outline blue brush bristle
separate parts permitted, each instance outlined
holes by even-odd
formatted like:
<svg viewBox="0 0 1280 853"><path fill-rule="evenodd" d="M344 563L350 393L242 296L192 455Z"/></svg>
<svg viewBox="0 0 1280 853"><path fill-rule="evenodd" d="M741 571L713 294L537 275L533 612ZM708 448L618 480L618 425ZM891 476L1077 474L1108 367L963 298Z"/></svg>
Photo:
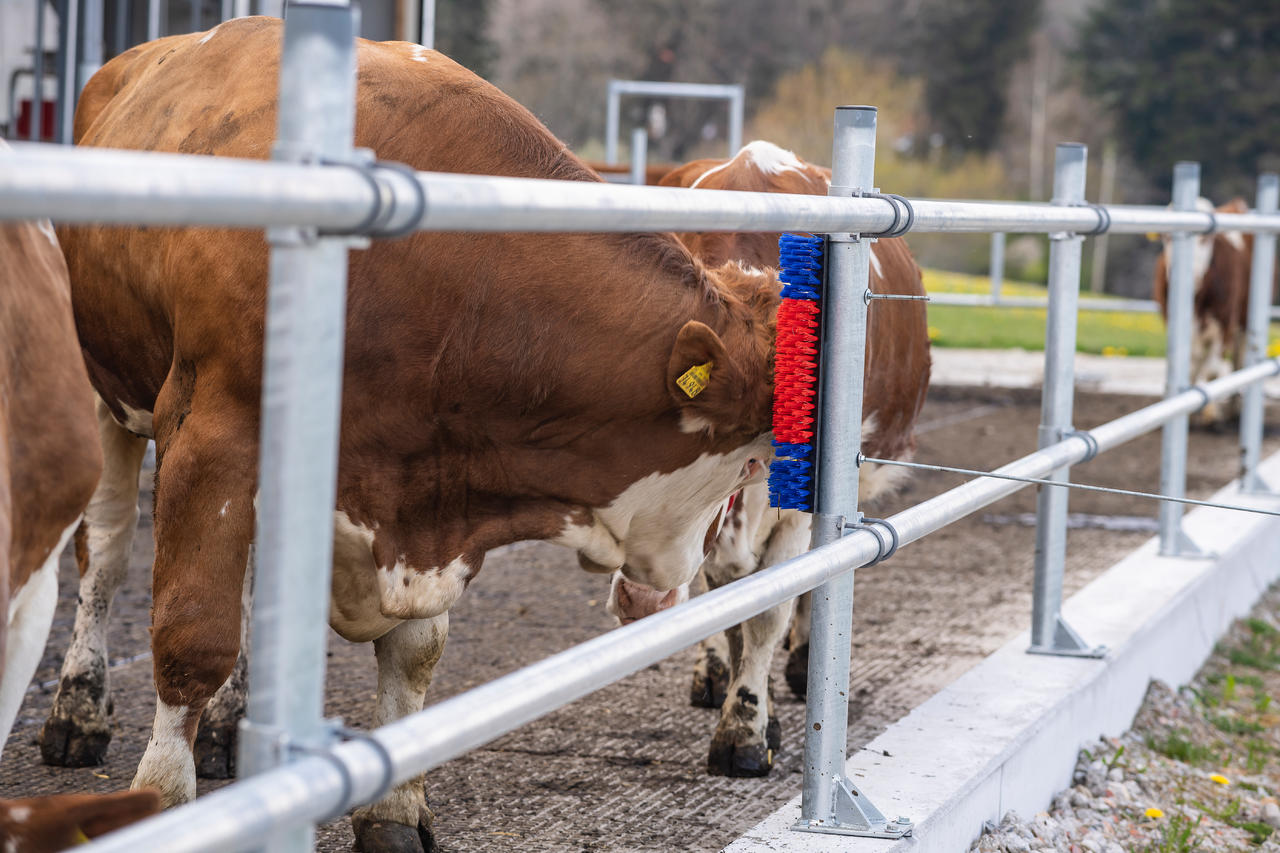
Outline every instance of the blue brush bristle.
<svg viewBox="0 0 1280 853"><path fill-rule="evenodd" d="M769 486L771 506L812 512L813 508L814 461L812 443L774 440L775 457L770 467ZM779 277L784 283L781 293L782 299L819 301L823 276L824 238L820 236L793 234L783 234L779 240ZM775 377L775 435L796 431L799 419L811 416L812 412L798 412L796 406L796 390L802 384L812 384L812 375L797 376L794 365L789 372L779 371ZM778 359L779 364L783 360L781 352Z"/></svg>

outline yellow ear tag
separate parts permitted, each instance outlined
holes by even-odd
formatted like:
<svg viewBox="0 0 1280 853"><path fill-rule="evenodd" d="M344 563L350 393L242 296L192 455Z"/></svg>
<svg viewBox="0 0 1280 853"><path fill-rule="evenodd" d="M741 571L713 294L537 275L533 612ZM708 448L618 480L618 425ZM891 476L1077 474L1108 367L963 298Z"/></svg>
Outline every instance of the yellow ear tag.
<svg viewBox="0 0 1280 853"><path fill-rule="evenodd" d="M692 366L676 380L676 383L690 399L699 395L707 387L713 362L708 362L703 364Z"/></svg>

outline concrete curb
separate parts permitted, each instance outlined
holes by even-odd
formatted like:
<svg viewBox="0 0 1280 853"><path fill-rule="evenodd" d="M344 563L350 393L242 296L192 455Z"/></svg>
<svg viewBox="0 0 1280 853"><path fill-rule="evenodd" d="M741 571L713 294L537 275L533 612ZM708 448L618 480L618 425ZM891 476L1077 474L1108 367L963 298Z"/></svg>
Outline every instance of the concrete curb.
<svg viewBox="0 0 1280 853"><path fill-rule="evenodd" d="M845 771L886 816L907 815L916 823L913 837L896 841L793 832L789 828L799 816L799 796L724 849L730 853L760 851L841 851L845 853L951 853L965 849L987 820L998 820L1011 809L1026 817L1046 809L1054 793L1069 786L1078 750L1101 735L1117 735L1128 729L1152 678L1177 686L1190 680L1233 620L1247 612L1263 591L1280 577L1280 518L1202 507L1184 517L1184 530L1202 547L1217 552L1207 559L1160 558L1155 539L1147 542L1071 598L1064 606L1065 619L1089 642L1110 647L1103 661L1026 655L1030 635L1023 633L896 723L848 761ZM1240 496L1234 483L1217 493L1215 501L1280 510L1280 498ZM1280 483L1279 453L1266 460L1259 471L1267 483Z"/></svg>

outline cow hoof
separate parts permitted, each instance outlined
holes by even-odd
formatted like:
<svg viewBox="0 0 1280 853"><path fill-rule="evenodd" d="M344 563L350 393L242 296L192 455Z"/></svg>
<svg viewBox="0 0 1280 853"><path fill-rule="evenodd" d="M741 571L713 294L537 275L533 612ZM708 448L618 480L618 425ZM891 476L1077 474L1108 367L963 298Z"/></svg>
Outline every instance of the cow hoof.
<svg viewBox="0 0 1280 853"><path fill-rule="evenodd" d="M796 698L803 699L807 696L807 672L809 652L809 646L807 642L790 651L784 673L789 689Z"/></svg>
<svg viewBox="0 0 1280 853"><path fill-rule="evenodd" d="M769 750L775 754L780 750L781 742L781 726L779 720L775 717L771 716L766 727L766 742Z"/></svg>
<svg viewBox="0 0 1280 853"><path fill-rule="evenodd" d="M695 669L691 686L690 703L693 707L720 708L725 702L729 680L729 670L716 654L709 654L705 659L705 670L701 665Z"/></svg>
<svg viewBox="0 0 1280 853"><path fill-rule="evenodd" d="M354 850L358 853L439 853L439 848L435 841L430 825L427 821L421 820L414 826L388 821L374 820L358 821L353 818L353 829L355 836Z"/></svg>
<svg viewBox="0 0 1280 853"><path fill-rule="evenodd" d="M71 767L82 767L104 765L112 734L109 725L82 725L68 717L51 715L46 721L40 733L40 747L43 763L48 766Z"/></svg>
<svg viewBox="0 0 1280 853"><path fill-rule="evenodd" d="M207 779L235 779L238 725L234 721L214 723L202 721L199 727L194 747L194 756L197 777Z"/></svg>
<svg viewBox="0 0 1280 853"><path fill-rule="evenodd" d="M767 776L772 768L774 754L774 750L760 743L734 744L713 739L708 756L707 770L710 775L740 778L755 778Z"/></svg>

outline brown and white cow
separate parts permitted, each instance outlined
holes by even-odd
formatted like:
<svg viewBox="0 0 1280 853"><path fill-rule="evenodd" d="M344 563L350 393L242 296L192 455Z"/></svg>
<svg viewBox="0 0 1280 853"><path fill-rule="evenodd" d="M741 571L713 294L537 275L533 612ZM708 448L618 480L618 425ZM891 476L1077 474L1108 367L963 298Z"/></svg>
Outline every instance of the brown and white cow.
<svg viewBox="0 0 1280 853"><path fill-rule="evenodd" d="M375 642L380 678L375 720L379 726L420 707L447 633L448 612L478 571L486 550L521 539L545 539L574 547L587 567L622 572L634 582L667 591L691 580L704 556L704 535L727 496L759 477L769 456L772 339L779 287L773 274L704 266L671 234L420 234L351 254L330 625L348 640ZM108 461L98 504L87 516L90 546L85 612L109 601L122 570L136 515L136 476L146 437L155 436L157 454L152 642L158 699L154 730L134 783L157 786L170 806L196 794L191 747L203 709L230 673L240 647L241 595L254 521L267 247L259 231L76 226L63 231L82 350L97 394ZM75 120L81 145L266 158L274 136L281 23L273 18L241 18L204 33L172 37L135 48L108 63L87 85ZM356 144L417 169L573 180L599 180L527 111L491 85L439 54L411 44L359 41ZM357 844L368 850L430 846L429 816L419 780L354 815ZM66 756L86 737L109 731L101 682L88 703L82 684L102 662L101 647L88 643L92 656L68 659L51 725ZM692 367L711 364L706 390L690 398L675 382Z"/></svg>
<svg viewBox="0 0 1280 853"><path fill-rule="evenodd" d="M58 559L92 494L103 464L92 423L93 399L75 337L67 271L52 225L47 221L0 223L0 387L0 560L0 606L7 612L0 631L0 754L14 723L27 688L43 654L56 603ZM147 815L158 808L158 797L151 791L106 795L62 795L0 801L0 849L21 853L61 850ZM9 151L0 141L0 164Z"/></svg>
<svg viewBox="0 0 1280 853"><path fill-rule="evenodd" d="M786 630L793 606L787 602L701 644L691 698L696 706L721 706L721 715L708 755L708 772L733 776L759 776L768 774L781 735L770 709L769 669L774 653ZM868 320L863 449L871 457L906 459L914 452L914 426L928 386L930 360L925 309L921 302L872 302ZM708 585L714 588L803 553L809 546L809 515L795 510L770 510L766 484L747 485L731 504L714 545L702 568ZM765 141L754 141L729 160L698 160L677 168L662 179L662 185L710 189L826 195L831 171L805 162L791 152ZM777 266L779 234L713 232L678 235L695 255L711 266L734 261L749 269ZM922 277L903 239L885 239L872 244L871 287L875 292L923 296ZM792 624L788 679L802 696L808 653L808 598L804 597ZM860 473L861 499L870 502L889 493L900 469L865 464ZM630 584L617 575L610 607L622 620L629 617L617 600Z"/></svg>
<svg viewBox="0 0 1280 853"><path fill-rule="evenodd" d="M1242 367L1246 340L1247 309L1254 235L1235 231L1222 231L1194 236L1192 269L1194 298L1193 328L1190 382L1194 384L1213 380ZM1159 305L1162 316L1167 317L1168 272L1171 264L1172 241L1168 235L1163 236L1163 250L1156 263L1153 286L1153 297ZM1205 426L1214 426L1233 414L1239 398L1233 396L1224 413L1217 402L1209 402L1195 417L1195 422ZM1217 208L1216 212L1241 213L1249 210L1244 200L1237 198ZM1205 213L1216 210L1208 199L1199 198L1196 207Z"/></svg>

